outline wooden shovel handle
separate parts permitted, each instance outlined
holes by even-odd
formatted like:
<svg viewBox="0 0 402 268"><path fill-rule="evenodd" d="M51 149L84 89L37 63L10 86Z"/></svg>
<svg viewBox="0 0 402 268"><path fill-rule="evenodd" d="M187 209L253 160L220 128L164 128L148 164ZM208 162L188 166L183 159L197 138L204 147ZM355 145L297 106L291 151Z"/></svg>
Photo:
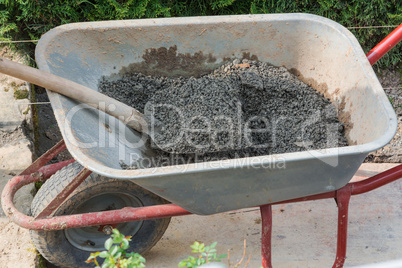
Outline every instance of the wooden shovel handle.
<svg viewBox="0 0 402 268"><path fill-rule="evenodd" d="M148 134L148 125L143 114L131 107L105 95L82 85L69 80L44 71L11 61L4 58L0 57L0 72L37 85L79 101L115 117L135 130L141 132Z"/></svg>

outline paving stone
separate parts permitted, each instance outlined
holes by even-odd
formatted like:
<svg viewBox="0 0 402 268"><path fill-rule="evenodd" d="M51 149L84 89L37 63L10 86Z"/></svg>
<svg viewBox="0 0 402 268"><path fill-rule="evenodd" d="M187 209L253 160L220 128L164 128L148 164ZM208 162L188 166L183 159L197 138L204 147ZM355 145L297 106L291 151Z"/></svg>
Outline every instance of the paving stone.
<svg viewBox="0 0 402 268"><path fill-rule="evenodd" d="M30 100L26 98L22 99L16 99L13 93L17 90L23 90L19 93L26 93L25 90L29 90L29 83L0 74L0 193L11 178L26 168L32 163L33 159L32 148L33 150L32 135L32 115L30 107ZM29 231L16 225L7 218L0 207L0 267L12 268L27 267L35 267L37 260L36 250L30 240ZM30 205L33 198L32 191L35 187L31 184L24 187L17 192L15 196L14 202L18 210L26 214L30 214ZM3 48L0 51L0 56L5 56L10 58L7 53L7 49ZM13 57L13 60L23 62L22 57Z"/></svg>

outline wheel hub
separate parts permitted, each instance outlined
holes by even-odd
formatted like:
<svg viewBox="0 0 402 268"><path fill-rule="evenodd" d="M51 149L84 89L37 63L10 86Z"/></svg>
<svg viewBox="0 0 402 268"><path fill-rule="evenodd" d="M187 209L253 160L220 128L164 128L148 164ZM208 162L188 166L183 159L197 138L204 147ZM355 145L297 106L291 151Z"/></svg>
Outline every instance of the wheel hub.
<svg viewBox="0 0 402 268"><path fill-rule="evenodd" d="M104 244L112 232L113 226L109 225L104 225L101 229L99 225L97 226L93 226L80 228L68 229L64 230L66 237L70 244L79 249L92 252L104 250ZM139 207L143 206L140 200L134 196L124 193L106 193L92 197L87 200L75 209L71 214L76 214L100 211L105 211L119 209L126 207ZM137 221L135 222L120 223L116 227L122 234L134 236L142 226L143 221Z"/></svg>

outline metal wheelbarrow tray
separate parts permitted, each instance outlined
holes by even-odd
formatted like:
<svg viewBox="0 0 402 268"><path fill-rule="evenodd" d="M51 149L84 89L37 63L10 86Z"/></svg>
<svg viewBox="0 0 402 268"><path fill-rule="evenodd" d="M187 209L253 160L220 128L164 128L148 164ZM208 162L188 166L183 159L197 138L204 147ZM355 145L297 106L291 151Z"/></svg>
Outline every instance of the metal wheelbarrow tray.
<svg viewBox="0 0 402 268"><path fill-rule="evenodd" d="M60 26L45 34L37 45L36 58L39 68L82 84L96 90L100 78L129 70L158 75L198 75L212 70L230 59L247 57L287 68L328 97L339 110L341 120L345 123L347 136L350 146L345 147L238 159L137 170L122 170L120 162L128 163L138 141L138 133L111 117L56 93L48 92L49 97L68 150L79 163L95 173L114 178L131 179L137 184L193 213L207 215L242 208L272 203L336 190L347 184L359 167L368 153L386 145L394 136L397 125L396 116L378 80L357 40L347 29L332 21L318 16L305 14L276 14L272 15L255 15L156 19L79 23Z"/></svg>

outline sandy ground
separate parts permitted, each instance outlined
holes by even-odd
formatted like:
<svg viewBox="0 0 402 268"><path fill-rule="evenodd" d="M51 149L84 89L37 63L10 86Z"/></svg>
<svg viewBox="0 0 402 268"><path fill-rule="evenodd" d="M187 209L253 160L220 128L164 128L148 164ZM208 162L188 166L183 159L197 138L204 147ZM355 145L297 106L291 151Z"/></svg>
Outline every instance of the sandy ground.
<svg viewBox="0 0 402 268"><path fill-rule="evenodd" d="M0 248L0 267L9 268L20 268L35 267L36 259L37 254L35 249L29 238L29 231L16 225L5 218L0 218L0 239L1 243Z"/></svg>
<svg viewBox="0 0 402 268"><path fill-rule="evenodd" d="M14 96L14 89L26 89L26 83L22 81L0 74L0 189L1 191L8 180L31 164L33 159L32 150L32 143L30 133L31 114L27 104L30 100L26 99L16 100ZM28 230L19 227L7 219L0 207L0 267L4 268L25 267L35 267L36 257L36 251L30 239ZM25 213L29 213L30 204L33 197L31 192L33 185L26 186L17 193L14 200L16 205L19 210ZM0 56L6 56L19 62L23 62L23 58L16 55L12 57L7 49L4 48L0 50Z"/></svg>

